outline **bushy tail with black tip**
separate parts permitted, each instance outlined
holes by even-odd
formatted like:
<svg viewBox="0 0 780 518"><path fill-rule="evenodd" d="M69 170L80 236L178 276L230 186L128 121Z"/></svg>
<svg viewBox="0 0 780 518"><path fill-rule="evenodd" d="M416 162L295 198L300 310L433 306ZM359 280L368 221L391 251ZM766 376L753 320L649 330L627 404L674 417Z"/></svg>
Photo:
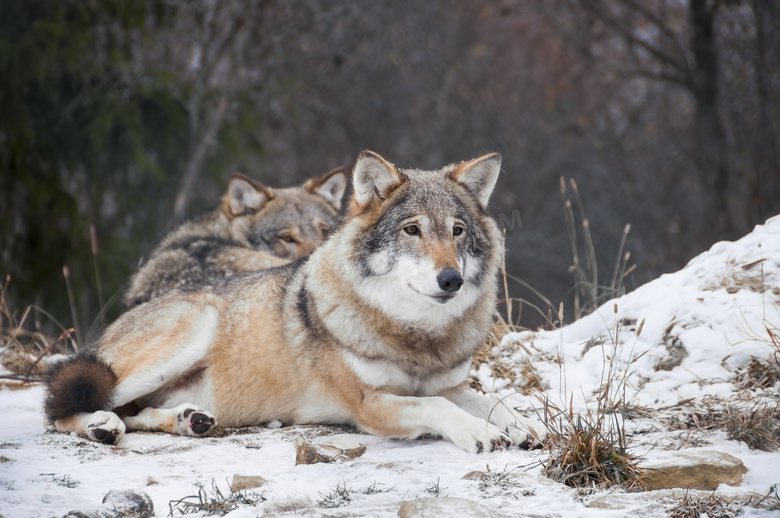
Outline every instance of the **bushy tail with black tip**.
<svg viewBox="0 0 780 518"><path fill-rule="evenodd" d="M85 412L90 413L102 410L111 410L112 394L117 382L117 376L106 362L102 360L93 351L81 354L59 363L52 367L47 374L47 392L44 404L45 417L51 422Z"/></svg>

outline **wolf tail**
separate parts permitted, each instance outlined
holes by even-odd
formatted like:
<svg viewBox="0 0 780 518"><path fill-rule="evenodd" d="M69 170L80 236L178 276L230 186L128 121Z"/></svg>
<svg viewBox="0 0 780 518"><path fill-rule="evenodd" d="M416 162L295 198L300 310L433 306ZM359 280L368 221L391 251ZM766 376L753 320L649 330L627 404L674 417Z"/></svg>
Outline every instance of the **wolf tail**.
<svg viewBox="0 0 780 518"><path fill-rule="evenodd" d="M102 410L111 410L112 394L117 382L117 377L109 365L93 352L86 352L54 365L47 373L47 392L44 404L44 409L47 420L51 422L84 412L90 413Z"/></svg>

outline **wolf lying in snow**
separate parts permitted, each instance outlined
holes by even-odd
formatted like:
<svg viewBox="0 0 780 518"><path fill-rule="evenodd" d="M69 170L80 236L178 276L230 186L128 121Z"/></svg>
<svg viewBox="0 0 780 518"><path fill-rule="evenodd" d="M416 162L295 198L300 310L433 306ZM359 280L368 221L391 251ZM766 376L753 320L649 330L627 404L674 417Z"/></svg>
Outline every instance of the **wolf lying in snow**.
<svg viewBox="0 0 780 518"><path fill-rule="evenodd" d="M532 446L546 433L543 424L519 416L494 400L469 390L466 381L471 359L490 331L497 294L497 275L503 252L502 237L495 221L484 212L500 170L500 155L492 154L432 171L398 169L373 152L362 152L352 171L354 190L346 218L338 229L305 260L273 269L230 277L201 287L176 290L130 310L107 329L96 351L78 356L59 365L50 373L45 410L58 431L79 433L99 442L116 443L127 430L157 430L196 437L207 433L217 421L227 426L253 425L275 420L285 423L348 423L372 434L408 439L425 433L442 435L470 453L506 447L511 443Z"/></svg>
<svg viewBox="0 0 780 518"><path fill-rule="evenodd" d="M337 225L346 183L346 172L344 168L337 168L319 177L310 179L298 187L276 189L263 186L256 181L237 173L232 176L220 205L217 209L184 223L165 237L146 263L132 278L130 287L124 296L125 306L132 307L147 301L178 286L189 285L236 274L279 266L308 254L322 242L332 228Z"/></svg>

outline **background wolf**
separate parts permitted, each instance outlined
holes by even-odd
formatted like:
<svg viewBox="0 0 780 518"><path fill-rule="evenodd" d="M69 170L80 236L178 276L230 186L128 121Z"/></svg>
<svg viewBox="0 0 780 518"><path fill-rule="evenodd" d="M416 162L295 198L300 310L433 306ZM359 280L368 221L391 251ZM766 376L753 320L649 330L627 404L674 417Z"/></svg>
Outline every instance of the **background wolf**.
<svg viewBox="0 0 780 518"><path fill-rule="evenodd" d="M276 419L286 423L348 423L375 435L412 438L424 433L440 434L470 452L532 442L544 434L544 427L469 389L466 381L471 359L488 334L496 302L498 269L504 249L497 223L484 212L500 169L500 155L494 154L434 171L398 169L374 153L362 152L353 170L354 191L347 216L337 231L304 261L275 269L236 276L195 289L176 290L126 313L107 330L97 353L80 356L55 368L50 377L45 411L58 430L82 433L94 440L116 443L127 430L160 430L188 435L203 435L217 422L229 426L257 424ZM143 410L129 413L131 405Z"/></svg>
<svg viewBox="0 0 780 518"><path fill-rule="evenodd" d="M143 303L175 287L286 264L311 252L338 222L346 181L346 169L337 168L317 178L310 179L299 187L276 189L265 187L244 175L234 174L218 208L195 219L186 222L166 236L139 271L131 279L131 285L124 297L125 304L129 307Z"/></svg>

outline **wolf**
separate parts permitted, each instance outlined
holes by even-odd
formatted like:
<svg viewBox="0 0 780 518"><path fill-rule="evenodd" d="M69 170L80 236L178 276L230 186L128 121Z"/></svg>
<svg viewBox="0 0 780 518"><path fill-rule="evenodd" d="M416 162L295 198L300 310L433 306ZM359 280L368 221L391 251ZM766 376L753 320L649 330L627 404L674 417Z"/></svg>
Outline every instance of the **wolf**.
<svg viewBox="0 0 780 518"><path fill-rule="evenodd" d="M137 306L180 285L189 285L240 273L279 266L306 255L319 245L338 222L347 179L346 168L336 168L319 177L310 179L299 187L272 189L239 173L233 174L218 207L214 210L184 223L166 236L151 255L149 261L132 277L123 301L127 307Z"/></svg>
<svg viewBox="0 0 780 518"><path fill-rule="evenodd" d="M400 169L374 152L362 151L352 170L353 193L343 223L309 257L282 267L234 276L205 285L174 290L124 314L105 331L97 350L58 364L49 375L44 412L59 432L74 432L103 443L118 443L127 431L150 430L201 437L217 423L231 428L277 420L286 424L348 424L368 433L395 438L413 438L423 434L442 435L464 450L476 453L515 445L536 447L545 435L545 426L469 389L467 380L471 359L489 333L497 298L498 270L505 249L498 225L485 211L500 170L501 156L495 153L435 170Z"/></svg>

